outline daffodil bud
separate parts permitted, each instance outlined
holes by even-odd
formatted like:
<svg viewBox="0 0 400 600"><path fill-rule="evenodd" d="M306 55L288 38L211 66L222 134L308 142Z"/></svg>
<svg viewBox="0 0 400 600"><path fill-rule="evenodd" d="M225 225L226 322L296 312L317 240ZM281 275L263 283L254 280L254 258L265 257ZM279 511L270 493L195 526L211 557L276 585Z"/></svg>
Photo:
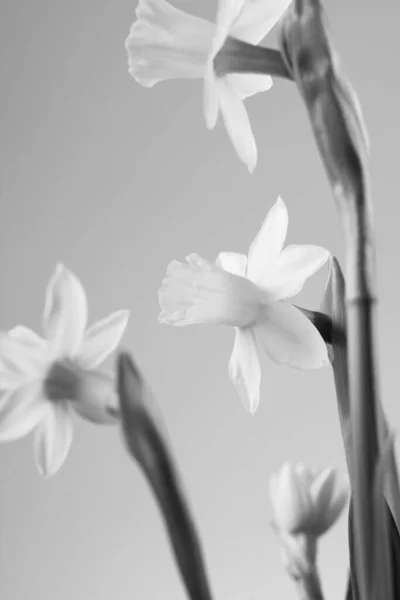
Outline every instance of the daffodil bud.
<svg viewBox="0 0 400 600"><path fill-rule="evenodd" d="M302 534L312 538L316 538L324 534L333 524L337 519L345 506L349 493L349 486L347 480L339 477L335 469L329 468L322 470L311 469L306 467L301 463L295 466L289 463L285 463L279 473L272 475L270 482L270 493L276 527L280 531L290 535L297 535Z"/></svg>

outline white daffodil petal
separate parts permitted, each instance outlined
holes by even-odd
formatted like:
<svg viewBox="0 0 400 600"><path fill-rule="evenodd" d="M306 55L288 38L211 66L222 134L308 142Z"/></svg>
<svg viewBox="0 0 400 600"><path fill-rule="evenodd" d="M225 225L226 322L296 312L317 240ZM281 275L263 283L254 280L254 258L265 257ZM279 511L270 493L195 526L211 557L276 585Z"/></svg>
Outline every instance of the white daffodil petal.
<svg viewBox="0 0 400 600"><path fill-rule="evenodd" d="M278 480L278 485L277 500L275 508L275 512L276 520L280 528L287 533L291 533L299 529L309 516L311 505L311 500L307 488L301 485L297 477L293 466L289 463L285 463L279 473Z"/></svg>
<svg viewBox="0 0 400 600"><path fill-rule="evenodd" d="M264 304L264 315L254 328L256 333L257 341L271 359L279 364L287 364L293 367L306 370L311 369L316 369L328 364L327 348L323 339L313 324L296 308L284 302L272 302Z"/></svg>
<svg viewBox="0 0 400 600"><path fill-rule="evenodd" d="M316 528L315 535L321 535L326 531L330 525L326 525L330 519L329 510L330 501L333 493L336 480L336 474L335 469L329 467L318 474L310 486L310 493L313 505L314 520Z"/></svg>
<svg viewBox="0 0 400 600"><path fill-rule="evenodd" d="M261 377L261 369L259 361L258 352L253 332L251 328L236 328L236 333L233 351L229 363L229 375L232 382L235 386L240 397L246 409L252 414L254 414L259 404Z"/></svg>
<svg viewBox="0 0 400 600"><path fill-rule="evenodd" d="M118 346L126 328L129 316L129 311L125 310L121 310L113 313L105 319L99 321L90 327L86 332L83 341L83 343L75 357L81 367L89 370L97 368Z"/></svg>
<svg viewBox="0 0 400 600"><path fill-rule="evenodd" d="M41 385L37 383L31 383L14 390L3 393L0 399L0 441L3 442L13 441L24 437L32 431L44 417L47 409L47 402L43 397Z"/></svg>
<svg viewBox="0 0 400 600"><path fill-rule="evenodd" d="M340 481L338 477L336 477L335 486L332 494L330 500L329 506L327 509L325 517L325 522L323 525L325 531L332 526L334 522L338 519L348 500L350 492L350 487L348 479L344 478Z"/></svg>
<svg viewBox="0 0 400 600"><path fill-rule="evenodd" d="M14 380L23 383L26 379L38 376L46 365L47 355L46 347L37 341L40 338L28 330L20 326L7 333L0 333L0 371L4 376L4 378ZM0 382L0 390L3 386Z"/></svg>
<svg viewBox="0 0 400 600"><path fill-rule="evenodd" d="M269 211L260 230L250 246L248 256L248 262L246 276L259 285L263 280L271 271L274 272L276 264L282 249L286 236L288 224L288 213L286 205L279 196L276 202Z"/></svg>
<svg viewBox="0 0 400 600"><path fill-rule="evenodd" d="M9 331L8 335L14 339L17 339L25 343L44 350L46 349L46 340L45 340L30 329L22 325L18 325Z"/></svg>
<svg viewBox="0 0 400 600"><path fill-rule="evenodd" d="M226 271L234 274L239 275L244 277L245 275L247 263L247 257L244 255L232 252L220 252L216 260L215 264Z"/></svg>
<svg viewBox="0 0 400 600"><path fill-rule="evenodd" d="M207 65L204 75L203 90L203 108L206 127L211 130L215 127L218 119L220 103L220 93L221 81L216 78L212 60L210 60Z"/></svg>
<svg viewBox="0 0 400 600"><path fill-rule="evenodd" d="M214 58L225 42L226 39L230 33L235 22L238 18L247 0L220 0L219 4L219 8L216 19L216 32L214 37L212 46L211 57Z"/></svg>
<svg viewBox="0 0 400 600"><path fill-rule="evenodd" d="M265 37L282 16L290 4L291 0L247 0L239 17L232 27L230 33L231 35L249 43L256 45Z"/></svg>
<svg viewBox="0 0 400 600"><path fill-rule="evenodd" d="M241 99L247 98L261 92L267 91L273 86L273 80L269 75L261 74L247 74L231 73L224 77L230 88L234 90Z"/></svg>
<svg viewBox="0 0 400 600"><path fill-rule="evenodd" d="M136 11L137 19L133 24L125 44L128 55L129 71L138 83L146 87L150 87L162 80L178 78L202 78L212 46L213 39L216 30L215 25L206 20L186 13L174 7L164 0L140 0Z"/></svg>
<svg viewBox="0 0 400 600"><path fill-rule="evenodd" d="M310 489L311 486L316 477L318 476L319 472L311 468L306 466L303 462L300 462L295 465L295 473L300 485L305 489Z"/></svg>
<svg viewBox="0 0 400 600"><path fill-rule="evenodd" d="M19 373L11 369L10 367L0 363L0 391L7 391L12 390L22 385L24 377Z"/></svg>
<svg viewBox="0 0 400 600"><path fill-rule="evenodd" d="M235 91L231 89L224 79L220 80L219 95L220 106L221 112L228 134L241 161L245 163L251 174L254 170L257 162L257 149L255 140L247 112L243 102Z"/></svg>
<svg viewBox="0 0 400 600"><path fill-rule="evenodd" d="M70 410L67 402L60 402L58 403L53 403L47 412L46 417L41 424L35 431L34 444L34 452L36 464L41 475L46 476L54 475L64 463L70 448L73 436L73 431Z"/></svg>
<svg viewBox="0 0 400 600"><path fill-rule="evenodd" d="M158 294L160 306L162 311L159 317L160 322L177 325L185 325L199 323L209 323L231 325L244 327L256 322L262 309L264 294L259 288L246 278L228 272L196 255L191 255L187 257L189 265L185 265L176 261L171 262L167 270L168 277L164 280Z"/></svg>
<svg viewBox="0 0 400 600"><path fill-rule="evenodd" d="M330 255L329 251L319 246L307 245L293 245L285 248L278 258L276 265L276 269L274 273L266 274L261 284L276 300L292 297L301 291L307 279L319 270L326 262Z"/></svg>
<svg viewBox="0 0 400 600"><path fill-rule="evenodd" d="M49 283L47 290L43 323L45 335L49 342L53 352L67 355L74 352L82 342L87 322L87 304L86 295L82 285L76 276L59 263Z"/></svg>

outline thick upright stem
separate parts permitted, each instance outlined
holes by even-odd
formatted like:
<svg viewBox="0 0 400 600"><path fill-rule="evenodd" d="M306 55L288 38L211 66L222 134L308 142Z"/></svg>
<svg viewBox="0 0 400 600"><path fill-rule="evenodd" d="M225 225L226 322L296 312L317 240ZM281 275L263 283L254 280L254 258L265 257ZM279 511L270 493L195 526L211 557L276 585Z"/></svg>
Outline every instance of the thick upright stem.
<svg viewBox="0 0 400 600"><path fill-rule="evenodd" d="M376 409L378 398L377 368L375 352L375 293L374 236L371 200L366 165L366 138L358 103L350 86L338 72L337 63L327 38L322 18L322 10L318 0L295 0L288 11L282 30L283 53L305 102L319 150L326 169L341 216L346 240L346 265L347 295L346 299L348 378L351 420L352 456L351 462L357 567L361 599L370 599L370 581L373 563L374 541L373 537L374 507L373 493L375 472L380 447L377 426Z"/></svg>

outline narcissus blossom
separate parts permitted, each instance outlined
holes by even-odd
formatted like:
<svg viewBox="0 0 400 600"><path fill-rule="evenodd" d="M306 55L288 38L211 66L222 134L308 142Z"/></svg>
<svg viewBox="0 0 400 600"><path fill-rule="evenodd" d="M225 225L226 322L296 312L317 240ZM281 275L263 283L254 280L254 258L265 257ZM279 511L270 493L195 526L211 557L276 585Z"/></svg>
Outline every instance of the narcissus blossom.
<svg viewBox="0 0 400 600"><path fill-rule="evenodd" d="M279 473L272 475L270 481L270 496L274 514L274 520L278 530L286 534L293 535L303 534L307 536L318 537L324 534L334 523L341 513L349 497L349 479L339 475L337 471L331 467L321 470L308 468L301 463L294 465L285 462Z"/></svg>
<svg viewBox="0 0 400 600"><path fill-rule="evenodd" d="M259 402L261 371L258 353L262 348L273 361L301 369L316 369L328 363L326 344L317 329L299 309L284 301L298 293L307 279L325 263L330 253L321 247L309 245L283 247L288 225L288 214L286 205L279 197L276 203L269 212L258 234L251 245L247 256L230 252L221 252L215 262L211 263L196 254L188 255L186 264L172 260L167 269L167 275L159 292L159 302L162 310L159 316L160 322L180 326L199 323L225 324L236 327L235 342L229 365L229 374L246 408L254 414Z"/></svg>
<svg viewBox="0 0 400 600"><path fill-rule="evenodd" d="M26 327L18 326L8 332L0 333L0 441L11 441L21 438L34 431L34 451L36 463L41 474L46 476L54 474L66 459L73 438L71 407L83 417L93 422L104 423L116 421L109 410L116 409L117 403L111 378L99 372L96 368L117 348L127 324L129 311L121 310L94 324L86 330L88 312L85 291L76 276L59 264L47 287L43 324L44 339Z"/></svg>
<svg viewBox="0 0 400 600"><path fill-rule="evenodd" d="M137 20L133 24L125 44L128 53L130 74L143 86L150 87L163 80L180 78L204 79L204 114L207 127L211 129L215 127L220 111L235 149L240 159L253 171L257 160L257 147L243 100L259 92L268 90L272 85L271 76L263 74L229 74L218 76L214 68L214 59L230 36L256 46L274 26L290 4L291 0L220 0L216 23L188 14L174 7L164 0L140 0L136 12Z"/></svg>

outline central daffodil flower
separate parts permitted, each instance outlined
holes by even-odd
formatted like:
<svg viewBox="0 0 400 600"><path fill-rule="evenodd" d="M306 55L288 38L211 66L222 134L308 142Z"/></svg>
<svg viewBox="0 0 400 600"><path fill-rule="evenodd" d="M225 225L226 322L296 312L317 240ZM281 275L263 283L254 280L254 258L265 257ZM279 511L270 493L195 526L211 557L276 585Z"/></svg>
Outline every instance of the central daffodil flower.
<svg viewBox="0 0 400 600"><path fill-rule="evenodd" d="M274 362L302 369L316 369L328 363L327 347L317 329L299 309L285 301L300 292L306 280L326 262L330 254L323 248L311 245L293 245L283 249L288 223L287 206L280 197L276 203L269 212L259 232L250 247L248 256L226 252L221 252L213 264L195 254L188 255L186 264L172 260L167 269L167 275L159 292L160 322L180 326L201 323L225 324L235 327L236 331L234 346L229 365L229 374L246 408L252 413L258 408L260 394L261 370L258 353L261 347Z"/></svg>

